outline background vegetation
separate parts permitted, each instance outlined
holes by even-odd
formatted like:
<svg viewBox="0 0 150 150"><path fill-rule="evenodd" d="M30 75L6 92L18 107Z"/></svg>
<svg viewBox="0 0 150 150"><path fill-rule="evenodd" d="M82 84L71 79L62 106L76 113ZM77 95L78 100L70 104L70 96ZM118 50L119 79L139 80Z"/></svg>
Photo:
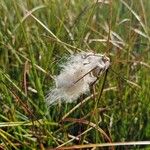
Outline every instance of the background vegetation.
<svg viewBox="0 0 150 150"><path fill-rule="evenodd" d="M150 139L150 43L150 0L111 0L103 2L100 0L96 1L92 0L7 0L1 0L0 5L0 106L0 145L1 149L45 149L65 146L65 147L77 144L102 143L134 141L145 141ZM45 96L47 92L53 85L53 76L59 73L60 69L58 64L62 63L70 53L82 51L92 50L101 53L106 53L111 59L111 66L107 74L101 77L95 88L95 97L89 95L82 97L77 102L69 104L61 104L47 108L45 101ZM129 149L128 145L123 147L116 147L116 149ZM140 149L142 146L132 146L133 149Z"/></svg>

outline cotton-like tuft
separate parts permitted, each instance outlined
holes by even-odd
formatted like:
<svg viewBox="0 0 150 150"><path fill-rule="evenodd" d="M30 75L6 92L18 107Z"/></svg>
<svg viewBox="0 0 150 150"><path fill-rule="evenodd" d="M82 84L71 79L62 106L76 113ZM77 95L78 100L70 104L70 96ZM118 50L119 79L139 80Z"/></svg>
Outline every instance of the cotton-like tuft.
<svg viewBox="0 0 150 150"><path fill-rule="evenodd" d="M73 102L77 99L83 94L89 93L90 91L90 85L96 81L98 76L102 74L108 68L110 64L110 59L104 55L96 53L90 52L82 52L77 54L76 54L69 57L67 62L61 66L63 68L62 69L59 75L55 77L55 88L51 90L47 96L46 95L46 99L49 105L56 104L60 101L69 102Z"/></svg>

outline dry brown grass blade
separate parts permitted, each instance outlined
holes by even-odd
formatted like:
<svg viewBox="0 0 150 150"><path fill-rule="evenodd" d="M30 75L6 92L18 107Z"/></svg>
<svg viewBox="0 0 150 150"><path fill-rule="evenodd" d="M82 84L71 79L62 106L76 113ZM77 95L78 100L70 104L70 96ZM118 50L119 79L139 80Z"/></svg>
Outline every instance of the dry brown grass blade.
<svg viewBox="0 0 150 150"><path fill-rule="evenodd" d="M103 136L104 134L104 136L108 141L109 142L113 142L111 140L105 132L99 127L95 124L86 120L82 119L71 118L67 118L63 120L63 122L68 121L66 122L70 121L69 122L79 123L91 126L92 127L99 131Z"/></svg>
<svg viewBox="0 0 150 150"><path fill-rule="evenodd" d="M147 146L145 145L150 145L150 141L135 141L131 142L124 142L110 143L93 144L78 145L76 145L65 147L57 148L53 149L49 148L45 150L72 150L79 149L83 149L96 148L94 147L99 148L106 147L117 146L115 147L120 146L139 146L143 145Z"/></svg>

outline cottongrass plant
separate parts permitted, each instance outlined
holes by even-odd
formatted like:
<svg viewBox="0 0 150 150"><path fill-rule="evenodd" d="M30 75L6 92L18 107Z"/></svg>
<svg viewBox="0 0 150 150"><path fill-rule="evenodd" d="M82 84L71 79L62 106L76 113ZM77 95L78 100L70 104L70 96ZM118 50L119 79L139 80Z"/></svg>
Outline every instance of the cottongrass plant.
<svg viewBox="0 0 150 150"><path fill-rule="evenodd" d="M73 102L79 98L82 94L86 94L90 92L90 85L96 82L98 77L109 67L110 63L110 59L104 55L92 52L80 52L69 57L67 62L61 66L63 68L62 69L59 75L55 77L55 88L54 88L50 91L46 97L46 99L49 105L56 104L60 101L69 102L69 103Z"/></svg>

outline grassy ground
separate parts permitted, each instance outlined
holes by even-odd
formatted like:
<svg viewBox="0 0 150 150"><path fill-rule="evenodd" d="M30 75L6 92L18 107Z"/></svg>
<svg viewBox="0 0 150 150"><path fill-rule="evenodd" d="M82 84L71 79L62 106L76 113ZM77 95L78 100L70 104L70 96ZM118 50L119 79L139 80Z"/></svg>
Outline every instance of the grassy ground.
<svg viewBox="0 0 150 150"><path fill-rule="evenodd" d="M40 149L42 150L50 148L83 144L134 141L146 141L150 139L150 43L150 0L111 0L107 3L96 2L89 0L25 0L1 0L0 5L0 106L0 145L1 149ZM93 97L87 96L85 99L81 98L77 102L69 104L62 104L51 107L48 111L45 102L45 96L47 92L53 85L53 76L59 73L59 63L63 62L65 57L74 52L83 51L92 50L101 53L106 53L111 59L111 66L107 74L107 78L105 78L106 74L100 78L99 83L95 86L97 95ZM145 149L140 146L132 146L133 149ZM118 147L115 149L127 149L131 147L125 146L123 147Z"/></svg>

